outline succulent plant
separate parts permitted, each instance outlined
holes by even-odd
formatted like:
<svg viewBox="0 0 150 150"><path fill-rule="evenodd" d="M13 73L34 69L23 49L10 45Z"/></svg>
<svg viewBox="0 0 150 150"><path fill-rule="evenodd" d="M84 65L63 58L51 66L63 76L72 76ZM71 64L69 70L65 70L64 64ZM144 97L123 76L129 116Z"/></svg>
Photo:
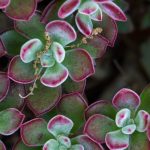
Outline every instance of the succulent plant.
<svg viewBox="0 0 150 150"><path fill-rule="evenodd" d="M113 103L116 109L107 101L97 102L89 106L84 95L84 90L87 78L91 76L95 73L96 59L103 56L108 46L113 47L118 33L116 21L126 21L127 19L123 11L115 3L115 1L107 0L52 0L45 9L38 7L45 1L39 0L0 0L0 20L2 20L0 27L0 59L3 63L0 62L0 150L12 149L13 150L98 150L104 150L106 146L111 149L110 144L114 144L115 137L110 143L108 139L113 136L116 137L116 132L121 134L120 138L117 142L123 138L123 142L127 145L120 148L127 148L131 132L134 137L137 131L147 133L146 139L150 139L149 111L143 107L137 112L140 102L138 95L132 91L127 89L123 89L123 94L122 99L117 102L119 98L114 98ZM125 111L126 118L118 122L120 114ZM116 115L116 125L114 120Z"/></svg>
<svg viewBox="0 0 150 150"><path fill-rule="evenodd" d="M88 0L84 1L80 0L66 0L61 6L58 12L58 16L61 18L66 18L77 10L79 10L78 11L75 18L76 24L81 33L85 35L85 36L89 36L92 32L93 28L92 20L97 21L102 21L103 17L102 11L112 18L113 19L119 21L126 21L127 19L124 13L123 12L113 1L109 0Z"/></svg>
<svg viewBox="0 0 150 150"><path fill-rule="evenodd" d="M121 149L126 149L129 147L135 149L137 148L132 143L136 142L140 142L142 141L136 141L140 135L141 133L141 137L143 137L142 142L146 142L144 146L139 144L139 149L148 149L148 144L147 139L146 139L142 136L146 134L141 132L146 132L148 128L149 120L149 113L144 110L140 110L138 109L140 105L141 101L139 96L133 91L129 89L121 89L114 97L112 101L113 105L115 109L113 111L113 108L110 103L108 103L104 101L100 101L88 107L86 111L86 116L90 117L89 118L85 124L84 133L89 135L89 136L95 140L100 143L106 143L107 147L110 149L116 150ZM112 114L111 113L111 112L115 112L116 110L116 115ZM101 108L103 107L103 109L101 110L97 110ZM107 107L107 111L105 110ZM109 117L111 116L112 118Z"/></svg>

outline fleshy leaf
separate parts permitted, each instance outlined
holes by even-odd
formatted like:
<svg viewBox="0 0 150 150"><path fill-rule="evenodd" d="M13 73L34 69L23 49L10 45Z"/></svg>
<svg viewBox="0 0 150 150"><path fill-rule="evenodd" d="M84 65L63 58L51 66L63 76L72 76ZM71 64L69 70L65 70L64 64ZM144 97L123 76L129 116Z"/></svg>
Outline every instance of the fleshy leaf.
<svg viewBox="0 0 150 150"><path fill-rule="evenodd" d="M16 21L14 22L15 28L15 30L23 35L29 39L32 39L37 38L42 41L42 43L46 44L45 43L45 25L40 22L40 16L37 14L35 14L30 20L26 21Z"/></svg>
<svg viewBox="0 0 150 150"><path fill-rule="evenodd" d="M34 90L34 95L29 96L27 99L27 103L28 107L32 110L35 115L38 116L45 113L49 111L55 106L59 99L61 95L61 89L60 87L54 88L50 88L43 85L39 82L37 82L37 87L39 87Z"/></svg>
<svg viewBox="0 0 150 150"><path fill-rule="evenodd" d="M14 108L10 108L5 110L4 110L0 112L0 134L5 135L10 135L17 131L20 127L25 117L24 114L21 113L21 112Z"/></svg>
<svg viewBox="0 0 150 150"><path fill-rule="evenodd" d="M146 111L142 110L140 110L137 114L137 115L135 119L135 123L137 128L135 129L140 132L145 132L147 129L149 121L149 115Z"/></svg>
<svg viewBox="0 0 150 150"><path fill-rule="evenodd" d="M80 1L82 0L68 0L64 2L61 6L58 11L58 16L61 18L65 18L71 14L78 9L78 8L80 4Z"/></svg>
<svg viewBox="0 0 150 150"><path fill-rule="evenodd" d="M5 10L5 12L8 16L9 17L15 20L30 20L30 19L34 13L36 8L37 3L36 0L26 0L22 1L18 0L11 0L10 4L9 5Z"/></svg>
<svg viewBox="0 0 150 150"><path fill-rule="evenodd" d="M9 55L13 56L15 55L19 55L20 53L20 49L23 44L27 41L27 39L17 32L13 30L8 30L10 31L3 32L1 36L2 42L3 42L5 47L8 54Z"/></svg>
<svg viewBox="0 0 150 150"><path fill-rule="evenodd" d="M54 41L59 43L63 45L64 46L74 41L75 41L77 36L75 31L73 27L68 23L66 21L58 20L54 20L56 21L49 22L46 26L46 30L49 34L53 40Z"/></svg>
<svg viewBox="0 0 150 150"><path fill-rule="evenodd" d="M135 124L132 124L128 125L122 128L122 133L123 133L128 135L133 134L136 129L136 125Z"/></svg>
<svg viewBox="0 0 150 150"><path fill-rule="evenodd" d="M48 87L57 87L63 83L67 78L69 73L68 72L67 68L63 65L58 63L55 63L55 65L53 67L47 68L45 72L42 76L40 80L42 84Z"/></svg>
<svg viewBox="0 0 150 150"><path fill-rule="evenodd" d="M38 39L32 39L30 40L25 43L24 44L21 48L20 55L21 59L24 63L28 63L36 59L36 55L38 51L39 52L41 49L42 51L42 46L43 46L42 42Z"/></svg>
<svg viewBox="0 0 150 150"><path fill-rule="evenodd" d="M93 60L89 54L83 49L75 49L73 50L67 51L66 54L65 59L63 63L67 68L69 72L69 74L72 79L73 80L78 82L84 80L93 74L94 74L95 71L94 66ZM78 62L77 60L78 58Z"/></svg>
<svg viewBox="0 0 150 150"><path fill-rule="evenodd" d="M88 136L86 135L80 135L72 139L72 143L75 144L79 144L83 145L85 150L103 150L103 147L99 144L97 143Z"/></svg>
<svg viewBox="0 0 150 150"><path fill-rule="evenodd" d="M45 143L43 147L43 150L55 150L59 149L59 142L53 139L51 139Z"/></svg>
<svg viewBox="0 0 150 150"><path fill-rule="evenodd" d="M72 120L71 120L68 118L62 115L58 115L54 117L49 121L49 122L47 126L49 132L56 137L59 135L69 135L70 132L73 126L73 124Z"/></svg>
<svg viewBox="0 0 150 150"><path fill-rule="evenodd" d="M86 49L84 50L88 51L92 58L100 58L105 54L107 47L109 43L109 41L101 35L100 34L96 36L95 35L93 39L88 38L87 40L87 44L82 44L81 43L80 48ZM78 39L76 41L77 43L81 41L83 37L84 36L78 36Z"/></svg>
<svg viewBox="0 0 150 150"><path fill-rule="evenodd" d="M79 130L83 125L85 121L84 114L84 112L87 106L87 104L83 97L80 94L76 93L72 93L70 94L64 95L60 100L57 105L57 107L58 113L59 113L66 116L71 119L74 123L74 128L73 126L72 132Z"/></svg>
<svg viewBox="0 0 150 150"><path fill-rule="evenodd" d="M93 20L98 21L102 21L102 11L99 7L96 12L90 15L90 18Z"/></svg>
<svg viewBox="0 0 150 150"><path fill-rule="evenodd" d="M71 142L69 138L65 136L61 135L59 137L58 135L58 140L60 144L61 144L67 148L70 148L71 146Z"/></svg>
<svg viewBox="0 0 150 150"><path fill-rule="evenodd" d="M13 150L35 150L35 148L33 147L29 147L23 143L21 139L19 139L15 144L12 149ZM41 148L36 148L36 150L41 150Z"/></svg>
<svg viewBox="0 0 150 150"><path fill-rule="evenodd" d="M76 15L75 22L76 20L76 24L79 30L83 35L88 36L92 33L93 28L93 24L91 20L90 16L78 13Z"/></svg>
<svg viewBox="0 0 150 150"><path fill-rule="evenodd" d="M36 118L34 119L29 121L23 124L22 123L20 134L21 132L21 137L25 145L30 146L42 146L45 142L51 138L53 138L51 134L47 131L47 123L44 119L40 118Z"/></svg>
<svg viewBox="0 0 150 150"><path fill-rule="evenodd" d="M51 49L53 52L54 57L58 63L60 63L64 60L65 56L65 50L62 45L56 42L53 42L51 46Z"/></svg>
<svg viewBox="0 0 150 150"><path fill-rule="evenodd" d="M109 41L109 46L113 47L116 39L117 38L118 30L117 25L115 21L116 20L111 19L107 14L106 16L103 12L103 21L95 22L94 23L94 27L101 27L103 30L101 34L105 39Z"/></svg>
<svg viewBox="0 0 150 150"><path fill-rule="evenodd" d="M42 67L47 67L45 68L50 67L51 67L55 64L55 60L53 56L49 54L43 54L40 58L40 60Z"/></svg>
<svg viewBox="0 0 150 150"><path fill-rule="evenodd" d="M0 140L0 150L6 150L6 148L3 142Z"/></svg>
<svg viewBox="0 0 150 150"><path fill-rule="evenodd" d="M27 63L27 64L23 62L22 61L20 58L20 56L16 56L14 57L13 57L9 65L8 70L8 77L14 81L18 83L25 84L27 84L33 82L35 77L34 76L34 71L33 64L31 63Z"/></svg>
<svg viewBox="0 0 150 150"><path fill-rule="evenodd" d="M110 102L106 100L102 100L98 101L88 106L88 107L85 112L85 115L87 119L93 115L96 114L101 114L111 118L115 119L116 113L116 111Z"/></svg>
<svg viewBox="0 0 150 150"><path fill-rule="evenodd" d="M124 127L127 123L128 122L129 122L131 114L131 111L129 109L125 108L123 109L122 109L116 114L116 118L115 121L117 126L120 127Z"/></svg>
<svg viewBox="0 0 150 150"><path fill-rule="evenodd" d="M103 115L98 114L94 114L96 115L91 116L87 121L84 128L84 133L91 137L94 140L100 143L104 143L105 142L105 138L106 134L107 133L116 129L116 127L115 122L111 119Z"/></svg>
<svg viewBox="0 0 150 150"><path fill-rule="evenodd" d="M85 15L90 15L94 13L98 10L99 7L97 3L90 1L86 1L88 2L84 2L79 8L78 12Z"/></svg>
<svg viewBox="0 0 150 150"><path fill-rule="evenodd" d="M62 88L64 92L64 93L68 94L73 92L82 93L83 93L85 88L86 82L86 80L84 80L80 82L76 82L69 78L67 78L67 80L62 84Z"/></svg>
<svg viewBox="0 0 150 150"><path fill-rule="evenodd" d="M9 90L10 82L9 78L8 78L6 73L2 72L0 72L0 102L5 98Z"/></svg>
<svg viewBox="0 0 150 150"><path fill-rule="evenodd" d="M135 111L139 106L141 102L140 97L133 91L129 89L124 88L119 91L117 93L114 97L112 101L113 105L117 108L119 109L126 108L131 109L129 110Z"/></svg>
<svg viewBox="0 0 150 150"><path fill-rule="evenodd" d="M107 2L103 2L99 5L101 6L103 11L109 16L113 19L119 21L126 21L127 20L126 16L122 10L114 3L111 1L105 1Z"/></svg>
<svg viewBox="0 0 150 150"><path fill-rule="evenodd" d="M78 144L71 146L70 150L84 150L84 148L81 144Z"/></svg>
<svg viewBox="0 0 150 150"><path fill-rule="evenodd" d="M7 95L4 100L0 102L0 110L4 110L8 108L16 108L20 110L24 105L24 99L22 99L19 95L19 94L24 95L25 95L25 92L24 85L15 83L16 82L11 82L9 90Z"/></svg>
<svg viewBox="0 0 150 150"><path fill-rule="evenodd" d="M0 0L0 9L4 9L5 8L10 4L10 0Z"/></svg>
<svg viewBox="0 0 150 150"><path fill-rule="evenodd" d="M124 134L119 130L111 132L110 132L106 134L106 138L105 139L106 145L107 145L109 149L114 150L125 150L129 145L129 135Z"/></svg>
<svg viewBox="0 0 150 150"><path fill-rule="evenodd" d="M150 148L150 142L147 138L146 133L134 132L135 133L131 135L130 142L130 149L133 150L149 150Z"/></svg>
<svg viewBox="0 0 150 150"><path fill-rule="evenodd" d="M0 37L0 57L4 56L6 53L7 53L3 43Z"/></svg>

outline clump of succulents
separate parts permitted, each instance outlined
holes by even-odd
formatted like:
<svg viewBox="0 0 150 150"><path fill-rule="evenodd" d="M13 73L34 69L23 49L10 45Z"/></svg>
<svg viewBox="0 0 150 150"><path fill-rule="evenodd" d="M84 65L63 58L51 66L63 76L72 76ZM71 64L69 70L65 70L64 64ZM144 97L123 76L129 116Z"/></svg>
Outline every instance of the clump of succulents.
<svg viewBox="0 0 150 150"><path fill-rule="evenodd" d="M104 150L106 146L110 149L116 150L130 148L134 150L135 141L141 137L143 143L140 146L140 150L148 150L150 135L149 110L147 99L150 98L149 94L149 88L145 89L141 96L142 102L136 93L128 89L123 89L117 93L113 100L113 105L107 101L99 101L89 106L84 97L84 90L87 78L91 76L95 73L95 59L103 56L108 46L113 47L118 33L116 21L126 21L127 19L123 11L112 0L54 0L49 3L42 13L38 11L38 6L42 0L26 0L22 1L16 0L0 0L0 18L4 23L0 24L0 59L5 59L6 63L0 65L0 150L12 149L15 150L76 150ZM6 135L15 139L8 144L5 142Z"/></svg>

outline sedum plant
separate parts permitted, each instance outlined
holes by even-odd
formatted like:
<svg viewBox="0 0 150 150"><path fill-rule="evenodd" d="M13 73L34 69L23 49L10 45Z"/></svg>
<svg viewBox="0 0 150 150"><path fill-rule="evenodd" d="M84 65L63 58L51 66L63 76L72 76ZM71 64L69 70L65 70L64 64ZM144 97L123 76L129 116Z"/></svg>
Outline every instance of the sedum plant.
<svg viewBox="0 0 150 150"><path fill-rule="evenodd" d="M133 91L129 89L121 89L114 97L112 101L113 106L111 104L104 101L100 101L88 107L86 111L86 115L89 119L87 121L85 125L84 132L85 133L95 140L100 143L106 143L107 147L110 149L116 150L121 149L138 149L136 148L143 149L149 149L149 144L148 140L145 135L146 131L148 130L149 119L149 113L142 108L142 110L139 109L140 103L141 105L141 100L139 96ZM135 142L143 143L145 145L137 144L138 146L134 145ZM140 136L142 141L138 141L138 140ZM113 112L115 114L110 114ZM107 107L107 111L105 110Z"/></svg>
<svg viewBox="0 0 150 150"><path fill-rule="evenodd" d="M113 47L118 33L116 21L126 21L127 18L121 8L115 4L115 1L109 0L56 0L50 1L46 8L41 8L43 0L0 0L0 20L3 20L0 26L0 60L6 60L6 63L0 65L0 150L12 149L13 150L100 150L104 150L106 146L110 149L121 149L130 148L134 150L134 146L135 140L140 135L144 142L145 150L148 149L150 134L149 111L142 102L140 106L140 97L134 92L128 89L123 89L114 97L112 106L108 101L102 101L94 103L89 106L85 98L84 91L87 78L91 77L95 72L96 59L102 57L105 53L108 46ZM144 100L146 94L147 90L143 94Z"/></svg>

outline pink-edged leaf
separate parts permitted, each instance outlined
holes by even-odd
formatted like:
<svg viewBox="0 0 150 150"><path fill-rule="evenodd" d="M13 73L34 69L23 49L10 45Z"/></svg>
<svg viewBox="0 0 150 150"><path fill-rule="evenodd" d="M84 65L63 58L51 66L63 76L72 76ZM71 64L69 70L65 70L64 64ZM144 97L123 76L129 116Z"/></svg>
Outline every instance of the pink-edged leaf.
<svg viewBox="0 0 150 150"><path fill-rule="evenodd" d="M66 52L65 61L64 59L63 63L67 68L69 72L69 74L72 79L73 80L78 82L84 80L90 76L94 74L95 71L94 66L93 60L89 54L88 52L87 52L83 49L80 48L78 49L71 50ZM78 62L77 60L78 58Z"/></svg>
<svg viewBox="0 0 150 150"><path fill-rule="evenodd" d="M132 124L128 125L124 127L121 129L122 133L129 135L134 133L136 129L136 125L135 124Z"/></svg>
<svg viewBox="0 0 150 150"><path fill-rule="evenodd" d="M78 12L85 15L90 15L94 13L98 10L99 7L97 3L90 1L86 1L88 2L84 2L79 8Z"/></svg>
<svg viewBox="0 0 150 150"><path fill-rule="evenodd" d="M6 53L6 49L3 43L1 37L0 39L0 57L4 56L7 52Z"/></svg>
<svg viewBox="0 0 150 150"><path fill-rule="evenodd" d="M12 149L13 150L35 150L35 148L33 147L29 147L22 142L21 137L14 145ZM36 150L41 150L41 148L36 148Z"/></svg>
<svg viewBox="0 0 150 150"><path fill-rule="evenodd" d="M94 141L94 140L89 137L90 136L84 135L80 135L72 139L72 143L75 144L79 144L83 145L85 150L104 150L102 146Z"/></svg>
<svg viewBox="0 0 150 150"><path fill-rule="evenodd" d="M81 144L78 144L71 146L70 150L84 150L84 148Z"/></svg>
<svg viewBox="0 0 150 150"><path fill-rule="evenodd" d="M101 35L98 35L96 36L92 39L87 39L87 44L83 44L79 47L82 48L88 51L90 55L94 58L100 58L105 54L107 47L109 43L109 41ZM80 42L81 39L80 38L79 36L77 42Z"/></svg>
<svg viewBox="0 0 150 150"><path fill-rule="evenodd" d="M88 107L85 112L85 115L87 119L93 115L96 114L101 114L111 118L115 119L116 113L116 111L110 102L106 100L100 100L96 102L88 106Z"/></svg>
<svg viewBox="0 0 150 150"><path fill-rule="evenodd" d="M64 2L61 6L58 11L58 16L61 18L65 18L77 10L80 4L81 0L68 0Z"/></svg>
<svg viewBox="0 0 150 150"><path fill-rule="evenodd" d="M53 51L53 55L57 62L60 63L64 60L65 56L65 50L62 45L57 42L53 42L51 46L51 50Z"/></svg>
<svg viewBox="0 0 150 150"><path fill-rule="evenodd" d="M117 131L110 132L106 134L105 142L106 142L107 147L111 150L126 150L124 149L128 148L129 144L129 135L124 134L119 130L115 130Z"/></svg>
<svg viewBox="0 0 150 150"><path fill-rule="evenodd" d="M58 12L60 8L64 2L64 0L60 0L58 1L50 1L48 5L47 5L42 13L41 20L42 23L46 24L51 21L56 20L57 17L58 19L58 13L52 13L55 11Z"/></svg>
<svg viewBox="0 0 150 150"><path fill-rule="evenodd" d="M0 150L6 150L6 148L3 142L0 140Z"/></svg>
<svg viewBox="0 0 150 150"><path fill-rule="evenodd" d="M117 25L115 21L115 20L112 19L108 16L103 13L103 21L97 22L98 23L98 27L101 27L103 29L102 34L109 42L109 46L113 47L116 39L117 38L118 30Z"/></svg>
<svg viewBox="0 0 150 150"><path fill-rule="evenodd" d="M79 30L83 35L88 36L92 33L93 28L93 24L91 20L90 16L78 13L77 13L75 18L76 24Z"/></svg>
<svg viewBox="0 0 150 150"><path fill-rule="evenodd" d="M103 115L98 114L94 114L96 115L91 116L87 121L84 128L84 133L91 137L94 140L100 143L104 143L105 142L105 138L106 134L107 133L116 129L116 126L114 120L111 119Z"/></svg>
<svg viewBox="0 0 150 150"><path fill-rule="evenodd" d="M23 141L25 145L30 146L41 146L47 141L51 138L53 138L51 134L47 131L47 123L44 119L40 118L36 118L34 119L29 121L23 124L22 125L20 129L22 130L20 131L22 140Z"/></svg>
<svg viewBox="0 0 150 150"><path fill-rule="evenodd" d="M103 11L109 16L113 19L119 21L127 21L126 15L124 13L114 2L110 1L105 1L107 2L103 2L99 5L101 6Z"/></svg>
<svg viewBox="0 0 150 150"><path fill-rule="evenodd" d="M51 139L45 143L42 150L55 150L59 149L59 142L53 139Z"/></svg>
<svg viewBox="0 0 150 150"><path fill-rule="evenodd" d="M148 125L147 131L147 135L149 142L150 140L150 122Z"/></svg>
<svg viewBox="0 0 150 150"><path fill-rule="evenodd" d="M1 38L3 42L7 52L7 55L11 56L15 56L20 54L20 49L21 47L27 40L25 37L14 30L12 30L13 27L11 28L12 29L5 32L2 33Z"/></svg>
<svg viewBox="0 0 150 150"><path fill-rule="evenodd" d="M102 11L99 7L96 12L90 15L90 18L95 21L102 21Z"/></svg>
<svg viewBox="0 0 150 150"><path fill-rule="evenodd" d="M129 89L124 88L119 91L117 93L114 97L112 101L113 105L117 108L119 109L126 108L131 109L129 110L135 111L139 106L141 102L140 97L133 91Z"/></svg>
<svg viewBox="0 0 150 150"><path fill-rule="evenodd" d="M61 89L60 87L54 88L50 88L43 85L39 82L37 82L37 87L39 87L34 90L34 95L29 96L27 99L27 105L32 111L36 116L38 116L42 114L44 114L49 111L55 106L59 99L61 95Z"/></svg>
<svg viewBox="0 0 150 150"><path fill-rule="evenodd" d="M116 124L118 127L122 127L126 125L127 122L129 122L131 114L131 111L129 109L125 108L123 109L121 109L116 115L116 119L115 120Z"/></svg>
<svg viewBox="0 0 150 150"><path fill-rule="evenodd" d="M59 143L67 148L70 148L71 146L71 142L69 138L63 135L59 135L61 136L58 136L58 139Z"/></svg>
<svg viewBox="0 0 150 150"><path fill-rule="evenodd" d="M74 41L75 41L77 36L75 31L73 27L68 23L66 21L60 20L54 20L56 21L49 22L46 26L46 30L49 34L53 40L54 41L59 43L63 45L64 46Z"/></svg>
<svg viewBox="0 0 150 150"><path fill-rule="evenodd" d="M57 63L55 63L55 65L53 67L47 68L45 72L42 76L40 80L42 84L48 87L53 87L51 88L57 87L63 83L68 78L69 72L68 74L68 70L64 65Z"/></svg>
<svg viewBox="0 0 150 150"><path fill-rule="evenodd" d="M24 63L28 63L36 59L36 55L38 51L39 52L41 49L42 51L42 46L43 46L42 42L38 39L32 39L28 41L24 44L23 45L21 48L20 55L21 59Z"/></svg>
<svg viewBox="0 0 150 150"><path fill-rule="evenodd" d="M27 64L23 62L22 61L20 58L20 56L16 56L14 57L13 57L9 65L8 70L8 77L14 81L18 83L25 84L27 84L33 82L35 77L34 76L34 71L35 73L33 66L33 64L31 63L27 63Z"/></svg>
<svg viewBox="0 0 150 150"><path fill-rule="evenodd" d="M49 122L47 126L49 132L56 137L59 135L69 135L70 132L73 127L74 124L73 124L72 120L71 120L68 118L62 115L58 115L54 117L49 121Z"/></svg>
<svg viewBox="0 0 150 150"><path fill-rule="evenodd" d="M17 131L20 127L25 117L24 114L21 113L21 112L14 108L10 108L5 110L4 110L0 112L0 134L5 135L10 135Z"/></svg>
<svg viewBox="0 0 150 150"><path fill-rule="evenodd" d="M26 0L22 1L18 0L11 0L11 1L8 7L4 10L6 14L9 17L15 20L30 20L30 19L34 13L36 9L37 3L37 1L35 0Z"/></svg>
<svg viewBox="0 0 150 150"><path fill-rule="evenodd" d="M86 82L86 80L84 80L80 82L76 82L69 78L67 78L67 80L62 84L62 88L64 92L64 93L68 94L73 92L82 93L83 93L85 88Z"/></svg>
<svg viewBox="0 0 150 150"><path fill-rule="evenodd" d="M15 83L16 82L11 82L9 90L7 95L4 100L0 102L0 110L4 110L10 108L16 108L20 110L24 105L24 99L22 99L19 95L19 94L24 95L25 95L25 92L24 85Z"/></svg>
<svg viewBox="0 0 150 150"><path fill-rule="evenodd" d="M85 123L84 112L87 107L87 104L84 98L78 93L69 93L71 94L64 95L60 100L57 105L57 109L58 113L59 113L66 116L71 119L74 123L74 128L73 126L72 132L78 131L79 129L83 127L84 123Z"/></svg>
<svg viewBox="0 0 150 150"><path fill-rule="evenodd" d="M0 9L4 9L5 8L10 4L10 0L0 0Z"/></svg>
<svg viewBox="0 0 150 150"><path fill-rule="evenodd" d="M41 24L40 17L40 16L37 12L36 14L34 14L30 20L26 21L15 21L14 24L15 30L25 37L29 39L32 39L37 38L42 41L42 43L46 44L45 43L45 26L42 22Z"/></svg>
<svg viewBox="0 0 150 150"><path fill-rule="evenodd" d="M48 53L44 54L40 57L40 62L42 66L43 67L47 67L45 68L50 67L54 66L55 62L55 60L52 54L46 54Z"/></svg>
<svg viewBox="0 0 150 150"><path fill-rule="evenodd" d="M137 114L136 119L135 117L136 130L140 132L145 132L147 129L149 122L149 115L146 111L142 110L140 110Z"/></svg>
<svg viewBox="0 0 150 150"><path fill-rule="evenodd" d="M0 102L5 98L9 90L10 85L10 81L6 73L2 72L0 72Z"/></svg>

